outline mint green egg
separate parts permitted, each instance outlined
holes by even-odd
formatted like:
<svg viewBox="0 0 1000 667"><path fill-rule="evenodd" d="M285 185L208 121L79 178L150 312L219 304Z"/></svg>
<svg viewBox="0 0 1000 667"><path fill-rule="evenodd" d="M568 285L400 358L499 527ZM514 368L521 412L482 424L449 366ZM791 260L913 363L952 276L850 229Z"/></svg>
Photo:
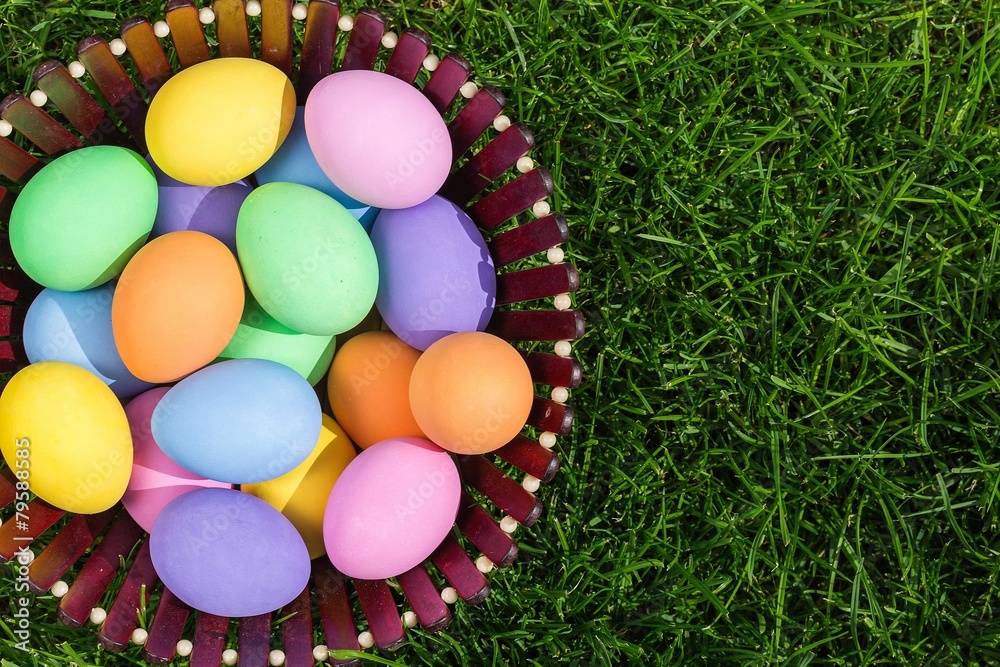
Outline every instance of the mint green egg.
<svg viewBox="0 0 1000 667"><path fill-rule="evenodd" d="M294 331L317 336L332 336L350 329L362 321L374 303L378 285L378 269L374 248L364 228L341 204L322 192L299 184L275 182L263 185L248 196L239 211L236 234L238 256L249 289L262 308L277 321Z"/></svg>
<svg viewBox="0 0 1000 667"><path fill-rule="evenodd" d="M158 193L155 176L143 158L133 151L115 146L94 146L75 150L54 160L40 170L25 186L15 202L9 226L10 243L17 262L29 277L43 286L62 291L79 291L96 287L115 277L145 242L151 231L157 211Z"/></svg>
<svg viewBox="0 0 1000 667"><path fill-rule="evenodd" d="M297 332L281 324L264 311L251 294L247 292L242 317L236 332L230 342L219 356L219 360L255 358L270 360L283 364L300 374L312 385L316 385L330 367L335 350L335 336L314 336Z"/></svg>

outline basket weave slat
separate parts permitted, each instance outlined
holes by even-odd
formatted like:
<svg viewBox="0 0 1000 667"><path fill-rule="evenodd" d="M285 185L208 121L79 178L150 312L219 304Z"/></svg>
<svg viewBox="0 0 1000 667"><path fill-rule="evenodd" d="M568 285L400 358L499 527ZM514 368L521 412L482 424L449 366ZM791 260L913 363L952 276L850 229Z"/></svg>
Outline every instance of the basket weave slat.
<svg viewBox="0 0 1000 667"><path fill-rule="evenodd" d="M61 125L47 113L37 107L25 96L18 94L13 94L6 97L0 104L0 118L7 121L30 141L48 155L58 155L82 146L81 141Z"/></svg>
<svg viewBox="0 0 1000 667"><path fill-rule="evenodd" d="M244 0L215 0L212 5L216 16L216 25L219 57L234 57L251 58L251 48Z"/></svg>
<svg viewBox="0 0 1000 667"><path fill-rule="evenodd" d="M89 618L92 610L103 596L122 563L142 538L143 534L142 530L126 512L121 512L85 564L68 592L61 600L58 610L59 620L72 627L81 627Z"/></svg>
<svg viewBox="0 0 1000 667"><path fill-rule="evenodd" d="M583 336L584 322L582 314L576 311L534 310L520 310L516 311L496 310L486 330L511 342L526 341L548 341L575 340Z"/></svg>
<svg viewBox="0 0 1000 667"><path fill-rule="evenodd" d="M148 639L145 645L144 658L148 663L156 665L165 665L172 661L176 653L176 645L182 637L183 629L192 610L167 588L163 588L149 631Z"/></svg>
<svg viewBox="0 0 1000 667"><path fill-rule="evenodd" d="M270 650L270 630L272 615L268 613L242 618L239 621L238 633L240 665L247 667L267 667L268 657Z"/></svg>
<svg viewBox="0 0 1000 667"><path fill-rule="evenodd" d="M360 647L357 640L357 630L344 578L326 559L313 560L313 575L321 621L326 639L326 645L332 650L358 650Z"/></svg>
<svg viewBox="0 0 1000 667"><path fill-rule="evenodd" d="M488 243L490 252L498 269L556 246L566 241L569 237L569 229L565 218L560 214L550 214L550 215L531 221L514 228L501 232Z"/></svg>
<svg viewBox="0 0 1000 667"><path fill-rule="evenodd" d="M80 134L91 144L110 144L126 146L131 143L109 115L82 87L70 74L66 67L57 61L48 61L37 68L33 76L35 82Z"/></svg>
<svg viewBox="0 0 1000 667"><path fill-rule="evenodd" d="M261 0L262 11L261 18L261 60L270 64L291 76L292 72L293 52L291 7L292 0Z"/></svg>
<svg viewBox="0 0 1000 667"><path fill-rule="evenodd" d="M498 135L481 151L473 156L459 169L451 174L442 189L443 194L460 206L466 205L512 167L535 146L534 136L525 125L519 123L510 127ZM473 206L469 211L471 217L475 210ZM478 99L482 92L472 99ZM467 108L473 106L471 101Z"/></svg>
<svg viewBox="0 0 1000 667"><path fill-rule="evenodd" d="M33 562L29 565L28 584L35 594L44 594L64 575L106 529L117 514L120 508L116 507L103 512L91 515L75 515Z"/></svg>
<svg viewBox="0 0 1000 667"><path fill-rule="evenodd" d="M121 30L121 35L127 46L129 55L136 67L146 89L151 96L155 95L162 86L173 74L170 63L157 37L149 20L143 17L136 17L126 21Z"/></svg>
<svg viewBox="0 0 1000 667"><path fill-rule="evenodd" d="M211 56L199 15L199 8L190 0L172 0L167 5L165 11L165 19L170 28L170 36L175 48L182 69L210 59Z"/></svg>
<svg viewBox="0 0 1000 667"><path fill-rule="evenodd" d="M536 396L533 401L532 407L527 420L528 424L544 431L549 431L561 435L567 434L571 428L574 416L573 408L549 399Z"/></svg>
<svg viewBox="0 0 1000 667"><path fill-rule="evenodd" d="M298 95L299 104L302 106L315 85L332 71L338 24L341 8L339 0L317 0L310 3L307 18L302 48L302 53L299 70Z"/></svg>
<svg viewBox="0 0 1000 667"><path fill-rule="evenodd" d="M458 594L466 603L474 605L481 603L488 597L490 590L489 584L485 577L478 569L467 553L453 535L449 534L431 557L432 561L451 586L455 588Z"/></svg>
<svg viewBox="0 0 1000 667"><path fill-rule="evenodd" d="M385 580L372 581L357 579L352 579L352 583L358 595L361 606L376 644L382 650L393 650L405 643L405 633L398 610L396 602Z"/></svg>
<svg viewBox="0 0 1000 667"><path fill-rule="evenodd" d="M22 546L28 546L63 516L65 512L37 498L29 503L27 509L21 514L27 517L22 521L14 515L0 527L0 563L9 562Z"/></svg>
<svg viewBox="0 0 1000 667"><path fill-rule="evenodd" d="M453 158L456 162L468 152L474 144L492 125L495 119L500 115L506 104L506 97L495 87L488 85L478 91L457 113L448 125L448 129L453 149Z"/></svg>
<svg viewBox="0 0 1000 667"><path fill-rule="evenodd" d="M361 9L354 18L354 26L351 32L340 70L373 70L386 26L386 18L379 12L371 8L366 7Z"/></svg>
<svg viewBox="0 0 1000 667"><path fill-rule="evenodd" d="M508 443L494 452L498 458L512 465L526 474L534 476L543 482L551 481L558 470L559 460L557 455L526 436L519 434Z"/></svg>
<svg viewBox="0 0 1000 667"><path fill-rule="evenodd" d="M424 566L420 565L397 577L396 580L417 617L420 624L429 632L439 632L449 625L452 619L451 613L447 605L443 602L435 584Z"/></svg>
<svg viewBox="0 0 1000 667"><path fill-rule="evenodd" d="M41 166L35 157L6 138L0 138L0 175L14 182L26 182ZM14 199L8 195L4 188L4 199Z"/></svg>
<svg viewBox="0 0 1000 667"><path fill-rule="evenodd" d="M431 39L425 32L412 28L407 28L399 35L397 44L386 66L385 73L389 74L409 83L413 83L419 72L424 59L428 53L431 45Z"/></svg>
<svg viewBox="0 0 1000 667"><path fill-rule="evenodd" d="M571 389L578 387L582 380L582 367L578 361L569 357L561 357L554 354L535 352L523 354L533 378L536 382L553 387L564 387Z"/></svg>
<svg viewBox="0 0 1000 667"><path fill-rule="evenodd" d="M222 654L226 647L226 640L230 619L206 613L198 613L196 617L193 645L193 651L190 657L190 667L219 667L222 660Z"/></svg>
<svg viewBox="0 0 1000 667"><path fill-rule="evenodd" d="M448 111L458 95L461 87L468 79L471 74L471 65L462 57L457 54L448 54L438 65L423 90L424 95L428 98L439 112L443 115Z"/></svg>
<svg viewBox="0 0 1000 667"><path fill-rule="evenodd" d="M310 589L308 585L297 598L283 608L279 615L285 619L281 626L282 646L285 656L285 667L314 667L315 663L312 652L314 647Z"/></svg>
<svg viewBox="0 0 1000 667"><path fill-rule="evenodd" d="M460 502L460 507L456 523L460 531L488 558L499 567L506 567L514 561L518 554L518 546L510 536L502 530L483 508L467 494L463 493Z"/></svg>
<svg viewBox="0 0 1000 667"><path fill-rule="evenodd" d="M121 588L118 592L98 633L98 638L102 645L111 650L122 650L128 643L131 635L138 625L138 610L143 603L143 599L148 600L158 581L158 577L152 565L148 541L144 541L140 546L127 573Z"/></svg>
<svg viewBox="0 0 1000 667"><path fill-rule="evenodd" d="M531 209L535 203L552 195L554 191L554 182L549 171L541 166L517 177L511 182L486 195L469 208L467 212L480 227L487 230L492 230L514 217Z"/></svg>
<svg viewBox="0 0 1000 667"><path fill-rule="evenodd" d="M146 150L144 125L148 108L141 94L118 60L112 53L107 43L97 36L85 39L78 47L77 53L92 79L117 116L125 126L137 149L144 154Z"/></svg>
<svg viewBox="0 0 1000 667"><path fill-rule="evenodd" d="M580 285L580 278L575 266L568 264L550 264L550 265L512 272L498 274L496 304L504 305L540 299L577 291Z"/></svg>
<svg viewBox="0 0 1000 667"><path fill-rule="evenodd" d="M543 508L541 501L514 480L507 476L483 456L458 456L458 463L464 482L484 495L490 502L525 526L532 526L541 515Z"/></svg>

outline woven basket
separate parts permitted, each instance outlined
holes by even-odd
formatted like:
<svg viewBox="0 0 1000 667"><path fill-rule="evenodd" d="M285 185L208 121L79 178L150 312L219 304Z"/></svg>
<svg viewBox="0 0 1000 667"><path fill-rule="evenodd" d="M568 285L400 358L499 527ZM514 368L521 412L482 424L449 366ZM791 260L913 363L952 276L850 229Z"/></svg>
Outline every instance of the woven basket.
<svg viewBox="0 0 1000 667"><path fill-rule="evenodd" d="M272 614L238 619L238 646L226 646L231 620L193 611L160 584L150 562L148 537L119 505L101 514L71 516L35 498L26 509L27 528L13 519L14 479L9 469L0 470L0 505L11 514L0 528L0 560L10 560L18 549L36 540L45 544L27 570L32 591L59 596L58 618L68 626L99 623L98 640L110 650L121 651L131 642L143 643L147 662L162 665L191 649L191 666L231 664L236 648L240 665L263 666L272 658L293 667L310 666L329 649L398 648L405 640L405 628L419 622L427 632L442 631L452 619L449 604L459 597L473 606L485 600L490 590L485 573L512 563L519 551L510 533L538 521L543 506L533 492L556 474L555 436L568 433L574 412L565 404L567 389L580 385L581 366L570 357L571 342L584 334L582 314L569 309L569 294L579 287L579 277L558 246L568 239L567 223L545 200L554 192L551 174L525 157L535 143L529 130L501 115L506 99L496 88L473 85L468 61L453 53L440 59L430 54L430 37L416 29L387 33L385 16L365 7L353 17L342 14L339 0L312 0L307 9L288 0L216 0L212 8L199 10L190 0L176 0L167 4L163 23L136 17L123 23L120 39L87 38L78 46L78 63L45 62L33 75L38 89L28 97L15 93L0 104L0 219L6 225L17 190L51 157L91 144L116 144L146 153L143 127L149 100L174 72L164 44L172 43L180 69L217 57L258 57L292 76L301 105L315 84L334 69L339 40L346 41L339 69L374 69L381 49L391 50L384 72L411 83L424 71L422 91L447 121L456 163L440 193L466 210L485 235L498 272L497 308L488 329L521 348L537 388L552 387L552 398L537 396L522 434L489 456L457 456L465 488L455 528L426 563L390 581L351 580L338 573L325 557L315 560L308 589L273 617L285 619L272 632ZM28 364L20 339L26 307L40 288L17 269L5 233L0 245L0 287L0 372L11 373ZM138 630L139 610L149 598L159 601L147 608L145 632ZM261 48L253 48L248 26L260 21ZM203 25L215 22L218 49L207 42ZM298 45L292 23L305 20L304 40ZM96 101L77 80L82 76L104 99ZM182 637L190 615L195 614L193 637ZM134 82L122 64L129 57L138 76ZM503 470L523 472L522 483ZM295 49L300 47L297 71L293 69ZM106 610L97 607L103 599L113 601ZM554 353L540 352L554 343Z"/></svg>

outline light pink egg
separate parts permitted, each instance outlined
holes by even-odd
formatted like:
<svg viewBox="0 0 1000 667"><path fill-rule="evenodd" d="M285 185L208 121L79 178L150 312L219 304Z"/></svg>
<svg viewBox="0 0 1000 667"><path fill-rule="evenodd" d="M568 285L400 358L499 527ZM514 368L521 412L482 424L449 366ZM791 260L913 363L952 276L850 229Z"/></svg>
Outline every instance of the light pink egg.
<svg viewBox="0 0 1000 667"><path fill-rule="evenodd" d="M381 441L366 449L347 466L335 484L324 514L324 540L330 560L339 571L350 577L373 580L396 576L410 570L428 558L448 534L456 519L461 491L461 485L457 467L449 454L429 441L421 438L405 437Z"/></svg>
<svg viewBox="0 0 1000 667"><path fill-rule="evenodd" d="M438 190L447 178L452 161L452 144L444 120L430 101L415 87L393 76L374 71L353 70L337 72L324 78L310 93L305 106L305 129L309 145L323 172L343 193L356 200L375 207L392 209L407 208L424 202Z"/></svg>
<svg viewBox="0 0 1000 667"><path fill-rule="evenodd" d="M134 449L133 469L127 489L122 500L124 507L140 527L149 532L155 519L165 505L175 498L187 492L200 488L232 488L230 484L205 479L181 467L166 456L156 443L152 435L150 423L153 410L169 388L159 387L145 392L136 397L126 406L125 411L129 423Z"/></svg>

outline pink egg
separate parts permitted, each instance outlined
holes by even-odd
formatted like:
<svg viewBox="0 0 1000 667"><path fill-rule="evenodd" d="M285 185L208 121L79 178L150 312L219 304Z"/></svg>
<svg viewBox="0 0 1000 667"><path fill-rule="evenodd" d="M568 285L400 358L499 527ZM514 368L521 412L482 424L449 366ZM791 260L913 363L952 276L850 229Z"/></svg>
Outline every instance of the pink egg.
<svg viewBox="0 0 1000 667"><path fill-rule="evenodd" d="M324 540L330 560L339 571L350 577L373 580L396 576L410 570L428 558L448 534L456 518L461 492L461 485L457 467L449 454L429 441L421 438L405 437L385 440L366 449L347 466L333 487L324 516Z"/></svg>
<svg viewBox="0 0 1000 667"><path fill-rule="evenodd" d="M132 474L122 501L125 508L138 525L148 532L159 513L171 500L187 492L200 488L232 488L230 484L205 479L177 465L163 453L153 438L150 424L153 411L160 400L168 391L169 387L158 387L145 392L135 398L126 406L125 411L130 428L134 450Z"/></svg>
<svg viewBox="0 0 1000 667"><path fill-rule="evenodd" d="M310 93L305 106L305 128L309 145L323 172L344 193L355 200L380 208L396 209L414 206L428 199L442 186L449 172L452 161L451 140L443 119L428 99L415 87L393 76L374 71L353 70L337 72L324 78Z"/></svg>

